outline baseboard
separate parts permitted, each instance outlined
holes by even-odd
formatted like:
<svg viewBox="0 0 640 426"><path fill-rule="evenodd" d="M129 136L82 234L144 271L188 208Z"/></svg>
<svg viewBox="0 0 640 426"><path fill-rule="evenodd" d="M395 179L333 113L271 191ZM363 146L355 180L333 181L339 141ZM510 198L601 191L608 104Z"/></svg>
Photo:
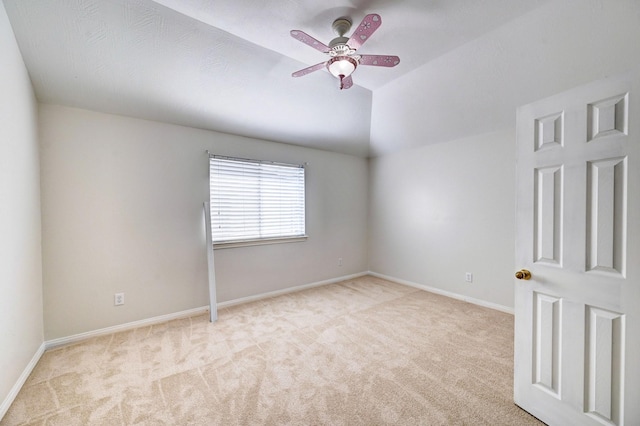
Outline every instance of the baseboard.
<svg viewBox="0 0 640 426"><path fill-rule="evenodd" d="M140 327L152 325L169 321L202 314L209 311L209 306L202 307L154 317L142 320L135 321L91 331L51 340L45 342L45 349L49 349L69 344L74 343L94 337L128 330Z"/></svg>
<svg viewBox="0 0 640 426"><path fill-rule="evenodd" d="M147 326L173 320L202 314L208 312L209 306L196 308L175 313L164 315L95 330L46 341L44 344L45 350L85 340L94 337L128 330L140 327ZM325 285L359 277L369 274L367 272L363 272L354 274L284 289L218 303L217 308L222 308L263 299Z"/></svg>
<svg viewBox="0 0 640 426"><path fill-rule="evenodd" d="M367 274L380 278L408 286L445 296L495 310L513 315L514 312L513 308L471 297L452 292L405 280L398 278L385 275L371 271Z"/></svg>
<svg viewBox="0 0 640 426"><path fill-rule="evenodd" d="M367 275L370 273L365 271L358 273L339 277L327 280L315 282L279 290L241 298L235 299L217 304L218 308L222 308L269 298L285 294L301 291L307 289L335 283Z"/></svg>
<svg viewBox="0 0 640 426"><path fill-rule="evenodd" d="M23 371L9 393L2 402L0 406L0 420L4 417L8 410L31 373L40 359L46 349L45 341L39 347L28 364Z"/></svg>

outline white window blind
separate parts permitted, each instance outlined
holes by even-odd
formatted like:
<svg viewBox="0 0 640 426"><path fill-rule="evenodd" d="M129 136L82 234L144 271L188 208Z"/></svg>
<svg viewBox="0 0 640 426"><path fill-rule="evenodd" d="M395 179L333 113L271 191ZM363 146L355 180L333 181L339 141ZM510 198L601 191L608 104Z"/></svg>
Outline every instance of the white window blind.
<svg viewBox="0 0 640 426"><path fill-rule="evenodd" d="M210 156L210 201L212 238L214 243L237 242L283 238L305 237L305 170L303 166L216 156Z"/></svg>

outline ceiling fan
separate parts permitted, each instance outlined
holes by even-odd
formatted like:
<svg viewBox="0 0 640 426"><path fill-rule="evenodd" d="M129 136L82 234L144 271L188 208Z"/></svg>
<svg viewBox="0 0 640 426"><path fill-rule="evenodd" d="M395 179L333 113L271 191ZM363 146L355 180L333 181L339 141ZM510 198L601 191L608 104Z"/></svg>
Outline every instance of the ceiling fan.
<svg viewBox="0 0 640 426"><path fill-rule="evenodd" d="M300 77L325 67L334 76L339 79L339 89L348 89L353 85L352 74L359 65L394 67L400 62L399 56L379 55L356 55L356 50L360 48L381 25L381 17L377 14L368 14L361 22L350 38L343 36L351 29L352 21L347 17L342 17L335 20L332 25L332 29L339 35L329 42L328 46L300 30L289 31L292 37L330 56L330 60L293 72L292 77Z"/></svg>

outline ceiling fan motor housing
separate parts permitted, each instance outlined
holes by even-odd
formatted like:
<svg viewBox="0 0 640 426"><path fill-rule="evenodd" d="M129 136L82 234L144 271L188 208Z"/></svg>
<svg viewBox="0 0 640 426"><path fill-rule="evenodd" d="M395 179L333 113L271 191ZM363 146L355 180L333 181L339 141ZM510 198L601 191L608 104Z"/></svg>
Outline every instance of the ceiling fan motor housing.
<svg viewBox="0 0 640 426"><path fill-rule="evenodd" d="M337 37L330 41L329 46L332 49L337 46L343 45L347 45L346 44L349 39L348 37L340 36L342 37Z"/></svg>
<svg viewBox="0 0 640 426"><path fill-rule="evenodd" d="M354 56L356 50L352 49L345 43L337 43L330 46L331 50L327 53L332 57L341 56ZM333 39L336 40L338 39Z"/></svg>

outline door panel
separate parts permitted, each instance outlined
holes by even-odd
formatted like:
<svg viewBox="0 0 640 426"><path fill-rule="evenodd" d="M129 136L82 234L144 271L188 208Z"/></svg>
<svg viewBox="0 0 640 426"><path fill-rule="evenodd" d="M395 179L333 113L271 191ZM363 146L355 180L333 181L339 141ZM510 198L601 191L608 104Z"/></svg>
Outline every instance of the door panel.
<svg viewBox="0 0 640 426"><path fill-rule="evenodd" d="M562 250L562 223L563 219L562 212L562 165L547 167L535 169L534 196L534 244L535 262L561 266L562 262L561 258Z"/></svg>
<svg viewBox="0 0 640 426"><path fill-rule="evenodd" d="M598 161L588 161L587 167L587 271L602 271L623 278L626 260L626 207L627 184L626 179L626 158L617 158Z"/></svg>
<svg viewBox="0 0 640 426"><path fill-rule="evenodd" d="M620 424L621 415L623 407L622 395L623 391L624 354L624 325L625 319L624 315L589 306L587 312L586 357L587 361L586 378L586 410L589 414L605 421L609 421L615 424Z"/></svg>
<svg viewBox="0 0 640 426"><path fill-rule="evenodd" d="M533 383L558 398L561 394L560 390L562 366L560 358L562 313L562 300L556 297L534 292L534 303L535 309L533 322L534 334L533 360L534 376Z"/></svg>
<svg viewBox="0 0 640 426"><path fill-rule="evenodd" d="M517 118L517 196L516 269L526 268L533 273L530 280L515 280L515 375L514 398L518 405L550 425L640 425L640 360L640 332L640 192L637 187L640 183L640 86L636 72L590 84L519 108Z"/></svg>

